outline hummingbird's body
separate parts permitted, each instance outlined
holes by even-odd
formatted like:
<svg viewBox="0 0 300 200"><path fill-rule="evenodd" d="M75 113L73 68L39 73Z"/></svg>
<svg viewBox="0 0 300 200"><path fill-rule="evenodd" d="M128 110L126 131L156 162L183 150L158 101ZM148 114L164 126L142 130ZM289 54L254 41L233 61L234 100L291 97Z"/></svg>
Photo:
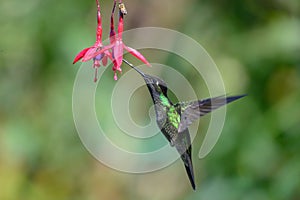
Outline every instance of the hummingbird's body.
<svg viewBox="0 0 300 200"><path fill-rule="evenodd" d="M188 129L188 126L194 121L208 113L226 104L245 96L246 95L228 97L224 96L216 97L202 100L198 100L189 102L181 102L174 104L171 102L167 95L167 91L168 89L166 83L162 80L156 77L145 74L138 69L133 66L132 64L125 60L122 60L127 64L136 70L140 74L141 74L145 81L154 103L156 115L156 120L159 128L164 135L170 143L171 146L175 146L183 161L190 181L193 188L195 190L194 174L193 170L192 157L192 150L190 136Z"/></svg>
<svg viewBox="0 0 300 200"><path fill-rule="evenodd" d="M146 82L154 103L156 115L156 119L158 126L171 145L171 146L175 146L180 155L183 161L190 181L194 190L195 188L194 175L193 170L192 157L192 153L190 135L188 129L186 129L178 135L178 129L180 122L181 116L180 109L176 108L166 95L163 91L156 92L152 92L153 84L150 84L151 80L159 79L158 78L149 76L150 75L145 75L144 78ZM162 80L159 80L161 84L164 83Z"/></svg>

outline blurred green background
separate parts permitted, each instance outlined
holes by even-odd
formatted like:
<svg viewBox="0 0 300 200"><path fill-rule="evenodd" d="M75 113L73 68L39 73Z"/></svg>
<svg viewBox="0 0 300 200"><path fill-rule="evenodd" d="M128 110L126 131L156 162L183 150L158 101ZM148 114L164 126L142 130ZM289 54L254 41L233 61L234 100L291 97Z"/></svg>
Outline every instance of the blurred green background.
<svg viewBox="0 0 300 200"><path fill-rule="evenodd" d="M300 31L300 0L275 1L207 0L198 1L170 0L137 0L125 1L129 13L125 22L125 29L147 26L155 26L173 29L188 35L203 45L214 60L222 73L227 91L231 94L248 93L246 98L228 107L227 117L221 137L213 151L204 160L199 160L197 156L203 137L198 135L194 143L194 166L196 177L197 191L192 191L180 160L160 171L142 175L121 173L105 166L93 158L82 145L77 134L72 117L72 89L76 74L80 64L72 65L73 58L80 50L94 43L96 19L94 0L75 1L67 0L56 1L44 0L0 0L0 175L0 200L25 199L83 199L87 200L106 199L186 199L235 200L300 199ZM190 69L177 61L174 55L160 56L145 50L145 54L149 60L173 66L187 76L195 88L200 90L203 86L198 86L200 81L189 73ZM104 29L104 35L108 35L109 21L112 1L101 1ZM109 70L107 79L98 84L108 85L115 84ZM99 104L96 109L105 113L110 112L105 105ZM207 128L208 120L203 120L199 133ZM111 87L107 87L106 93L99 94L98 100L111 92ZM114 126L111 121L107 121L107 127ZM125 72L129 67L123 67Z"/></svg>

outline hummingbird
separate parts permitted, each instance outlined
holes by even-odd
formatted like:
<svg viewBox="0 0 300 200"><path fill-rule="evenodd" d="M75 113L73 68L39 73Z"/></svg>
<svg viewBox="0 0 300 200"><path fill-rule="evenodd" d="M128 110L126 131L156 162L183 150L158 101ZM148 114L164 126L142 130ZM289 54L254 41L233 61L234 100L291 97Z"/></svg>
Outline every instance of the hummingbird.
<svg viewBox="0 0 300 200"><path fill-rule="evenodd" d="M122 62L124 62L131 67L141 75L146 83L154 104L156 116L156 121L159 128L163 134L169 142L172 147L176 146L175 147L179 154L180 154L190 182L194 191L196 188L194 178L194 173L192 159L192 148L190 136L188 128L193 122L208 113L231 102L246 96L247 95L229 96L222 96L187 102L179 102L175 104L168 98L168 88L165 82L161 79L157 77L148 75L144 73L126 60L124 58Z"/></svg>

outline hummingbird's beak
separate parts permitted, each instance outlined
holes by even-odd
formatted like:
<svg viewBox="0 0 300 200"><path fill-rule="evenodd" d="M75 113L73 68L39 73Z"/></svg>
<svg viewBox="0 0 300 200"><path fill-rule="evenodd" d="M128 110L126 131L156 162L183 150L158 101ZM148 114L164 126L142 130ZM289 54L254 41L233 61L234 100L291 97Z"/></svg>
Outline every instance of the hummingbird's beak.
<svg viewBox="0 0 300 200"><path fill-rule="evenodd" d="M137 68L132 64L127 61L128 60L123 59L124 64L125 63L135 70L144 77L145 77L145 74Z"/></svg>

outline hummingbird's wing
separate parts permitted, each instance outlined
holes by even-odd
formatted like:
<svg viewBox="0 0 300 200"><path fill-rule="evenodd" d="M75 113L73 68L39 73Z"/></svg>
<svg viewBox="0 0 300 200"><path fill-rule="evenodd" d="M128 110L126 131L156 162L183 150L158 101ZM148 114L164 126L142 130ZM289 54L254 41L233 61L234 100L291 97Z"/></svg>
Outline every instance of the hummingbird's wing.
<svg viewBox="0 0 300 200"><path fill-rule="evenodd" d="M175 146L177 150L181 156L182 161L183 160L185 168L189 178L191 184L194 190L195 190L194 174L192 160L192 150L190 137L188 129L185 130L185 131L179 134L175 142Z"/></svg>
<svg viewBox="0 0 300 200"><path fill-rule="evenodd" d="M237 96L233 96L225 97L227 96L222 96L195 101L189 102L180 102L175 105L175 107L181 111L181 118L180 123L178 128L178 132L181 132L188 128L189 125L191 124L200 117L220 107L229 103L245 96L246 95L241 95Z"/></svg>

